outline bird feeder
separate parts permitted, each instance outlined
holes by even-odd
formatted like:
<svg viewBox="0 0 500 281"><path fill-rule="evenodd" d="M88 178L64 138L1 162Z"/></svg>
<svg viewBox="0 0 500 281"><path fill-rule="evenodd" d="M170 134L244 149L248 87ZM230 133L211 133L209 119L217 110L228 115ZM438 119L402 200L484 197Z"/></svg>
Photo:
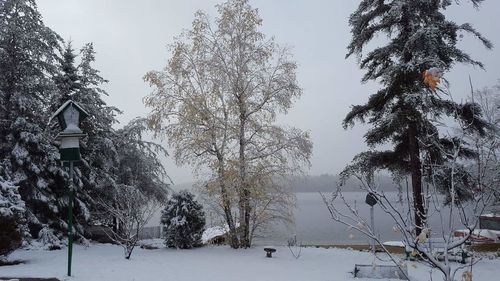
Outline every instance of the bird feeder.
<svg viewBox="0 0 500 281"><path fill-rule="evenodd" d="M58 134L56 138L61 141L60 148L60 160L64 162L69 161L77 161L81 160L80 154L79 139L86 136L79 127L80 124L89 114L80 106L76 103L70 100L68 100L55 112L51 118L51 120L57 117L60 126L63 131Z"/></svg>
<svg viewBox="0 0 500 281"><path fill-rule="evenodd" d="M372 192L368 193L365 199L365 203L373 207L373 206L377 204L377 200L376 196L372 193L370 193Z"/></svg>
<svg viewBox="0 0 500 281"><path fill-rule="evenodd" d="M53 114L48 123L57 117L60 126L62 130L55 138L61 141L60 148L60 159L63 163L63 166L69 166L68 211L68 268L67 275L71 277L73 233L73 203L75 195L75 191L73 187L73 163L81 160L79 143L79 139L86 136L79 127L80 124L89 114L80 106L76 103L70 100L68 100Z"/></svg>

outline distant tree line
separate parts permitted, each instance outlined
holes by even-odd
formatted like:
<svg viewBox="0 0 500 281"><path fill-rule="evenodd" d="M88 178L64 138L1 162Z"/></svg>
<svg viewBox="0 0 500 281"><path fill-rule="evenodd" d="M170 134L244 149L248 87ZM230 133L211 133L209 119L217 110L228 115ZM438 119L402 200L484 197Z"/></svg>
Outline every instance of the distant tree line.
<svg viewBox="0 0 500 281"><path fill-rule="evenodd" d="M338 175L326 174L320 175L314 175L299 177L292 177L287 181L291 188L295 192L331 192L336 189L341 180ZM378 188L382 191L399 191L399 186L395 183L390 175L378 175L377 180L376 178ZM343 190L346 191L360 191L362 190L360 185L358 181L353 180L349 180L344 183Z"/></svg>

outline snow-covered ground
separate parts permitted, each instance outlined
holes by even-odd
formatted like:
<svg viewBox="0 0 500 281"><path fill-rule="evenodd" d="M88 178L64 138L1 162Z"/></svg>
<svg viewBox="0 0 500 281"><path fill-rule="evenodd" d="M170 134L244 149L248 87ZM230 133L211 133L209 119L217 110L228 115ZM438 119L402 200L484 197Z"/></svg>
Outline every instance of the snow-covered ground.
<svg viewBox="0 0 500 281"><path fill-rule="evenodd" d="M300 259L295 259L286 247L278 247L273 259L266 258L262 247L257 247L245 250L234 250L224 246L210 246L189 250L175 250L162 248L155 250L135 249L131 260L124 259L122 247L105 244L93 244L89 247L76 246L74 250L73 277L69 278L65 277L67 252L63 250L52 251L30 250L19 250L13 253L9 258L26 260L25 264L0 267L0 277L55 277L64 280L105 280L109 281L144 280L203 281L250 281L261 280L278 281L282 280L291 281L321 281L332 280L339 281L346 280L353 281L352 274L354 264L359 263L371 264L374 260L369 253L338 249L304 248ZM499 280L494 276L500 276L500 259L490 260L486 259L479 262L474 268L473 272L475 281ZM415 263L409 263L409 272L414 280L429 280L429 269L423 265ZM433 280L442 280L441 276L435 271Z"/></svg>

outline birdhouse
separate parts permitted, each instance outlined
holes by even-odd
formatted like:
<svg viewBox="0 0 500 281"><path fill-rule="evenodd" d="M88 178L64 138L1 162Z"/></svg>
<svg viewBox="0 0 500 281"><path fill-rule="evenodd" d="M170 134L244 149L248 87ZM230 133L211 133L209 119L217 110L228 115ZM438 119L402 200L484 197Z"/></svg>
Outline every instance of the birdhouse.
<svg viewBox="0 0 500 281"><path fill-rule="evenodd" d="M376 196L372 193L371 192L367 194L365 201L365 203L371 206L375 206L373 205L377 204L377 200Z"/></svg>
<svg viewBox="0 0 500 281"><path fill-rule="evenodd" d="M63 130L62 134L67 134L82 133L81 128L80 130L79 125L89 114L80 106L74 101L68 100L52 115L51 120L57 117L62 130Z"/></svg>
<svg viewBox="0 0 500 281"><path fill-rule="evenodd" d="M83 120L89 115L83 108L76 103L68 99L52 116L50 120L51 120L57 117L60 126L63 131L57 135L57 139L61 140L60 151L60 161L77 161L81 159L80 154L79 139L86 136L79 127L82 120Z"/></svg>

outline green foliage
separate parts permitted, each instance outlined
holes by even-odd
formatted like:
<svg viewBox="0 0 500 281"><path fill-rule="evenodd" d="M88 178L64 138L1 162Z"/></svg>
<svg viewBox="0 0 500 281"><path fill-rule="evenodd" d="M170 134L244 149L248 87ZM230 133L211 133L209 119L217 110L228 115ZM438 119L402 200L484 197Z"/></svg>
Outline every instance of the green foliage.
<svg viewBox="0 0 500 281"><path fill-rule="evenodd" d="M12 251L21 246L23 236L27 236L26 229L26 222L24 218L25 210L25 205L18 192L18 186L16 186L5 178L5 172L0 165L0 260L3 256L7 256Z"/></svg>
<svg viewBox="0 0 500 281"><path fill-rule="evenodd" d="M11 217L9 218L0 215L0 256L6 256L16 249L21 246L22 238L21 233L14 218Z"/></svg>
<svg viewBox="0 0 500 281"><path fill-rule="evenodd" d="M62 226L63 222L59 215L64 205L57 201L61 195L61 184L63 177L63 172L58 168L57 151L45 133L45 127L50 115L46 109L55 85L51 78L56 71L55 64L61 38L44 24L33 0L8 0L0 2L0 68L0 167L19 189L19 193L29 210L26 214L31 233L35 238L41 225L47 223Z"/></svg>
<svg viewBox="0 0 500 281"><path fill-rule="evenodd" d="M124 130L116 130L112 128L120 111L116 108L106 104L102 97L107 94L102 88L103 83L107 82L93 66L95 53L92 43L84 45L78 54L69 43L65 44L56 33L44 25L34 0L6 0L0 2L0 176L14 186L26 210L20 217L13 220L23 237L37 239L44 243L60 239L66 234L66 224L68 171L60 165L58 149L59 143L54 139L59 130L56 121L46 125L52 113L69 99L76 101L89 113L89 117L81 124L81 128L88 136L81 140L82 161L74 170L77 195L74 204L76 234L83 234L86 223L90 221L104 221L110 218L109 214L97 210L95 199L101 196L112 201L110 196L104 196L108 190L115 189L120 183L129 182L124 173L127 167L138 180L134 181L134 188L147 195L160 199L165 198L167 177L158 157L163 151L145 148L153 144L142 140L142 131L135 121ZM135 169L131 164L134 158L144 169ZM25 235L24 224L28 226L31 235ZM141 134L128 134L124 132L141 130ZM7 229L12 221L6 220L4 224Z"/></svg>
<svg viewBox="0 0 500 281"><path fill-rule="evenodd" d="M481 63L457 47L458 37L463 33L468 33L479 39L487 49L493 45L469 24L458 24L445 18L444 9L451 5L454 1L408 1L404 0L382 1L363 0L350 18L349 23L351 27L352 39L348 47L348 56L358 55L360 67L366 71L362 81L376 80L381 82L382 88L370 96L366 104L354 106L344 119L343 124L345 128L353 126L355 122L368 123L371 127L365 135L365 141L373 150L359 155L354 161L354 166L365 166L377 169L387 169L397 176L412 174L418 179L420 173L416 171L421 164L425 167L422 172L427 180L431 182L431 174L442 167L450 160L451 148L462 147L461 156L469 159L473 154L462 140L442 134L436 126L435 120L450 117L466 127L469 131L483 132L486 124L477 105L473 103L457 103L443 90L434 91L426 87L421 74L434 66L447 72L457 63L471 64L482 67ZM376 35L387 35L386 44L365 52L365 47ZM374 150L377 146L391 143L393 148L385 151ZM442 190L446 192L449 188L449 182L440 181ZM412 155L421 161L411 163ZM475 6L483 1L473 1Z"/></svg>
<svg viewBox="0 0 500 281"><path fill-rule="evenodd" d="M180 191L180 192L173 194L171 199L167 202L167 206L162 212L161 222L163 226L165 237L165 243L167 247L172 248L187 249L199 246L201 245L201 239L205 226L205 215L202 206L194 199L194 195L186 191Z"/></svg>

